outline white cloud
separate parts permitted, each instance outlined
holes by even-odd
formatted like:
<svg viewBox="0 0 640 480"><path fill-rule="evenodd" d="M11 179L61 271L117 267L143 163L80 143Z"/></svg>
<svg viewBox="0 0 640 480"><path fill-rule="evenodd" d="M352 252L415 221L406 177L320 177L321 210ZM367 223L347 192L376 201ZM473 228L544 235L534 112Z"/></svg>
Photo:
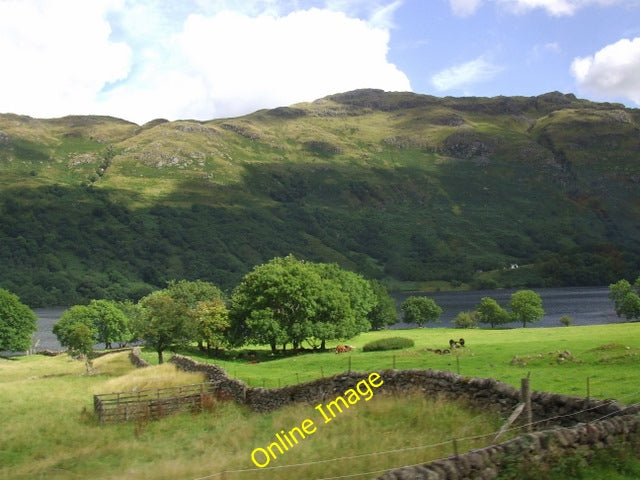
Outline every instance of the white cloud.
<svg viewBox="0 0 640 480"><path fill-rule="evenodd" d="M596 5L609 6L618 4L622 5L627 4L637 4L637 0L491 0L495 3L514 13L519 14L526 13L535 9L542 9L552 16L566 16L573 15L579 9L592 5ZM450 5L453 13L459 16L468 16L474 14L485 0L449 0Z"/></svg>
<svg viewBox="0 0 640 480"><path fill-rule="evenodd" d="M599 5L608 6L618 4L630 3L636 0L498 0L496 1L515 13L525 13L538 8L544 9L549 14L553 16L566 16L573 15L579 9L592 5Z"/></svg>
<svg viewBox="0 0 640 480"><path fill-rule="evenodd" d="M45 1L30 2L16 1L0 1L0 44L2 48L3 73L0 77L0 111L13 111L19 113L36 113L41 116L55 116L64 113L84 113L88 111L95 95L106 85L126 77L130 68L131 51L126 44L109 40L110 27L103 17L104 12L117 4L113 2L74 0L53 3Z"/></svg>
<svg viewBox="0 0 640 480"><path fill-rule="evenodd" d="M387 60L392 15L401 2L373 2L361 0L301 1L250 0L246 2L186 0L182 2L163 2L147 0L117 0L50 2L43 0L0 0L0 43L6 65L11 65L11 75L0 75L0 92L12 92L0 96L0 110L38 116L59 116L74 113L109 114L142 123L157 117L206 119L248 113L257 109L313 100L324 95L365 87L373 87L388 90L412 90L407 76ZM301 3L322 3L326 8L294 9ZM358 14L359 18L336 10L337 6Z"/></svg>
<svg viewBox="0 0 640 480"><path fill-rule="evenodd" d="M575 58L571 66L571 70L581 89L605 97L621 97L629 99L640 106L640 36L632 40L622 39L615 43L606 46L591 56Z"/></svg>
<svg viewBox="0 0 640 480"><path fill-rule="evenodd" d="M459 89L474 84L490 80L500 73L503 69L502 67L492 63L482 56L474 60L445 69L432 76L431 81L435 88L440 91Z"/></svg>
<svg viewBox="0 0 640 480"><path fill-rule="evenodd" d="M461 16L468 16L476 12L476 11L480 6L483 0L449 0L450 5L452 10L456 15Z"/></svg>
<svg viewBox="0 0 640 480"><path fill-rule="evenodd" d="M121 107L128 110L131 118L139 118L135 111L139 102L141 111L155 111L154 116L207 118L238 115L258 109L312 100L333 93L364 87L374 87L389 90L411 90L408 77L386 60L389 36L386 30L373 27L364 21L348 17L343 13L326 10L312 9L292 13L283 17L264 15L253 17L229 11L210 16L192 15L188 17L181 32L172 38L170 58L163 60L168 64L148 63L136 79L111 92L113 100L128 98ZM157 91L155 108L150 93ZM174 88L167 83L166 77L171 77Z"/></svg>

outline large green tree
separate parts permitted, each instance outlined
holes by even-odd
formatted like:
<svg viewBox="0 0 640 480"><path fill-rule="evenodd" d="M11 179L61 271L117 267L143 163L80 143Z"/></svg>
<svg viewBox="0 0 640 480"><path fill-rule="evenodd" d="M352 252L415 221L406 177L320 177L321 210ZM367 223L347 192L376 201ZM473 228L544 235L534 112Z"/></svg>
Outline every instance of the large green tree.
<svg viewBox="0 0 640 480"><path fill-rule="evenodd" d="M93 300L87 305L75 305L64 312L53 328L54 333L62 345L71 348L70 338L77 324L84 324L90 333L94 343L104 343L106 348L111 348L113 343L119 343L123 344L129 342L132 338L131 323L129 318L120 307L118 303L110 300Z"/></svg>
<svg viewBox="0 0 640 480"><path fill-rule="evenodd" d="M198 302L192 313L192 315L196 322L196 335L199 342L203 342L206 346L207 351L213 347L216 351L227 344L227 332L230 326L228 309L220 298L215 300Z"/></svg>
<svg viewBox="0 0 640 480"><path fill-rule="evenodd" d="M31 337L37 328L37 319L35 313L27 306L22 303L18 296L4 289L0 289L0 350L15 351L27 351L31 346Z"/></svg>
<svg viewBox="0 0 640 480"><path fill-rule="evenodd" d="M221 346L221 339L226 332L228 319L223 318L226 314L225 295L219 287L212 283L200 280L190 281L186 280L172 281L162 291L176 302L182 305L187 309L189 316L189 323L184 327L190 329L193 340L198 342L198 346L203 350L205 342L209 346ZM203 309L212 308L218 312L213 316L203 313ZM200 305L204 303L210 306ZM215 303L216 307L211 303Z"/></svg>
<svg viewBox="0 0 640 480"><path fill-rule="evenodd" d="M318 298L322 282L319 274L302 261L297 260L292 254L283 258L277 257L265 264L256 267L246 275L234 291L231 298L231 315L234 340L240 343L245 341L271 345L272 352L276 352L278 344L282 344L284 350L288 343L299 344L305 339L313 335L312 320L317 314L319 307Z"/></svg>
<svg viewBox="0 0 640 480"><path fill-rule="evenodd" d="M521 321L524 329L527 323L535 323L541 320L545 313L542 304L542 299L537 293L531 290L521 290L512 294L510 300L510 305L511 315L514 321Z"/></svg>
<svg viewBox="0 0 640 480"><path fill-rule="evenodd" d="M357 274L344 270L333 264L325 264L302 261L290 255L283 258L278 256L267 263L256 267L246 275L233 292L230 311L232 337L236 343L251 342L270 345L274 353L280 343L285 350L288 343L298 348L305 340L323 349L328 339L346 339L372 327L368 316L378 301L369 282Z"/></svg>
<svg viewBox="0 0 640 480"><path fill-rule="evenodd" d="M163 353L168 349L184 345L193 339L193 332L190 313L187 307L182 303L175 300L161 290L150 294L140 300L141 311L135 326L138 337L157 352L158 361L161 365L164 360Z"/></svg>
<svg viewBox="0 0 640 480"><path fill-rule="evenodd" d="M97 343L98 330L95 321L95 316L93 311L88 305L75 305L64 311L59 319L53 326L53 332L62 346L67 347L71 349L78 332L86 333L88 331L92 340L92 346ZM81 324L86 327L86 330L76 331L76 327Z"/></svg>
<svg viewBox="0 0 640 480"><path fill-rule="evenodd" d="M481 323L486 324L490 324L492 329L498 324L499 325L510 323L512 320L507 311L499 305L495 299L488 297L482 297L480 303L476 308L476 319Z"/></svg>
<svg viewBox="0 0 640 480"><path fill-rule="evenodd" d="M624 279L619 281L614 284L609 285L609 296L614 303L614 307L617 315L629 319L633 319L640 318L640 275L636 280L633 285L628 281Z"/></svg>
<svg viewBox="0 0 640 480"><path fill-rule="evenodd" d="M132 334L130 320L129 318L116 302L108 300L92 300L89 305L89 312L93 319L97 332L96 340L100 343L104 343L106 348L111 348L113 343L125 344L132 340Z"/></svg>
<svg viewBox="0 0 640 480"><path fill-rule="evenodd" d="M433 299L423 296L410 296L401 304L401 309L404 313L404 322L409 323L414 323L421 327L426 323L433 322L439 322L442 310Z"/></svg>
<svg viewBox="0 0 640 480"><path fill-rule="evenodd" d="M382 329L389 325L397 323L398 319L398 315L396 309L396 304L394 300L389 294L387 288L376 280L371 280L370 285L373 292L376 297L376 303L372 310L369 312L368 316L372 329L377 330Z"/></svg>
<svg viewBox="0 0 640 480"><path fill-rule="evenodd" d="M83 323L79 322L73 324L69 329L67 339L68 353L75 357L80 357L84 358L87 373L91 372L93 364L94 351L93 349L95 341L94 336L95 332Z"/></svg>
<svg viewBox="0 0 640 480"><path fill-rule="evenodd" d="M319 306L316 317L312 319L313 338L307 340L319 340L321 349L325 349L326 340L347 339L372 328L370 317L373 309L378 305L379 299L372 287L371 283L358 274L342 269L337 264L314 263L309 265L319 273L321 280L321 288L317 301Z"/></svg>

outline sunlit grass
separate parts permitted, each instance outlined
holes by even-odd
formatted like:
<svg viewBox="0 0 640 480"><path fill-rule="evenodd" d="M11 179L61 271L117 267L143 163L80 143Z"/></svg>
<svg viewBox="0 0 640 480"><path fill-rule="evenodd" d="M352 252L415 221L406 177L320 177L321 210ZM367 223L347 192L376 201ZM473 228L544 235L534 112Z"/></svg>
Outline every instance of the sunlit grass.
<svg viewBox="0 0 640 480"><path fill-rule="evenodd" d="M164 388L183 385L197 384L206 381L205 375L198 373L190 373L179 370L172 364L165 364L153 366L130 371L118 377L108 380L97 387L101 391L95 391L96 394L100 393L123 392L134 390L142 390Z"/></svg>
<svg viewBox="0 0 640 480"><path fill-rule="evenodd" d="M436 328L367 332L346 342L356 347L350 354L336 354L331 350L325 353L308 353L284 358L270 355L268 350L256 346L254 350L261 363L250 363L246 357L239 354L234 358L216 359L199 356L196 350L188 352L202 361L213 362L223 367L230 376L241 379L253 386L271 388L306 381L347 371L374 371L412 368L450 370L465 376L495 378L519 388L522 377L530 375L532 389L586 397L588 379L590 396L597 398L615 398L626 404L640 401L638 364L640 360L640 322L610 325L552 328L478 329L444 329ZM414 340L415 348L382 352L362 352L362 346L373 339L400 336ZM438 355L428 349L448 349L449 339L465 338L466 346L447 355ZM568 351L571 355L570 360L558 360L558 353ZM145 358L152 362L156 361L155 354L145 353ZM619 344L616 349L599 349L604 345Z"/></svg>
<svg viewBox="0 0 640 480"><path fill-rule="evenodd" d="M15 479L47 478L62 479L84 478L103 479L127 478L138 479L193 479L225 471L252 470L225 474L226 479L258 478L273 479L320 478L327 475L338 475L346 470L352 473L368 472L441 457L452 453L454 438L461 439L458 448L467 449L479 444L462 439L493 433L500 425L497 417L469 409L462 404L425 399L420 394L399 398L376 393L369 402L361 401L328 424L323 424L319 414L309 403L291 406L269 414L258 414L231 403L220 403L210 413L175 415L158 421L129 424L99 425L92 415L92 393L141 383L161 372L169 377L176 375L171 365L129 371L116 378L113 374L123 371L123 353L96 359L96 375L85 375L83 363L62 356L53 358L37 356L2 362L0 373L0 414L3 419L3 433L0 439L0 478ZM269 445L280 430L298 425L308 417L318 423L318 430L303 442L272 461L270 467L307 463L312 465L257 470L250 458L252 449ZM408 447L420 447L413 450L328 462L324 460L404 449ZM352 478L370 478L364 475Z"/></svg>

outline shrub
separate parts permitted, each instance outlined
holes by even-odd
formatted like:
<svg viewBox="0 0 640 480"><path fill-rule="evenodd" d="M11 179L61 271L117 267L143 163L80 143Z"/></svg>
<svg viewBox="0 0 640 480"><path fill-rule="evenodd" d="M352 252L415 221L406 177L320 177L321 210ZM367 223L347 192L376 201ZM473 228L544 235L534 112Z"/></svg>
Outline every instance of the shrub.
<svg viewBox="0 0 640 480"><path fill-rule="evenodd" d="M559 322L563 325L566 326L571 326L573 323L573 318L567 315L564 315L559 318Z"/></svg>
<svg viewBox="0 0 640 480"><path fill-rule="evenodd" d="M392 337L377 340L368 343L363 346L363 351L378 351L393 350L407 348L414 346L414 341L410 339L401 337Z"/></svg>
<svg viewBox="0 0 640 480"><path fill-rule="evenodd" d="M465 311L467 312L461 312L454 318L453 323L457 328L478 328L478 323L476 317L475 312L471 312Z"/></svg>

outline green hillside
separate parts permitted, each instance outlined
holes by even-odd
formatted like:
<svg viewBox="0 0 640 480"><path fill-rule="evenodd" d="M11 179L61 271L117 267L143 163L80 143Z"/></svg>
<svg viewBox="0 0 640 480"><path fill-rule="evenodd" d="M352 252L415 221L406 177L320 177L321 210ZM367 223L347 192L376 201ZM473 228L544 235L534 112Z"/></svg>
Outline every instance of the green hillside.
<svg viewBox="0 0 640 480"><path fill-rule="evenodd" d="M640 262L640 111L615 104L595 103L554 92L536 97L444 98L405 93L359 90L289 107L262 110L243 117L202 122L157 120L141 126L111 117L77 116L46 120L8 114L0 115L0 286L18 293L29 305L73 304L92 298L136 298L172 279L206 279L230 290L251 267L288 252L310 260L332 262L388 283L392 288L599 285L625 277L636 278Z"/></svg>

